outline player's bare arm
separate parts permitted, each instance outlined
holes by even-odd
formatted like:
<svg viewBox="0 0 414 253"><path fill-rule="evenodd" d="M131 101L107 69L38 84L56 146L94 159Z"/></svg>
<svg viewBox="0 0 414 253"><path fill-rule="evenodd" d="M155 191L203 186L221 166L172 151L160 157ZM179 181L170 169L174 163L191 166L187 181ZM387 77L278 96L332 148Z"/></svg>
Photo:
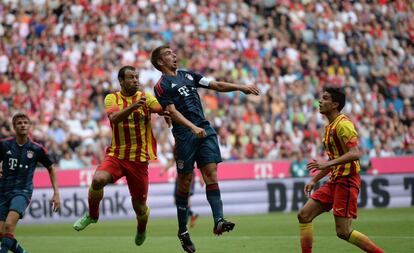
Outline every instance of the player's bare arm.
<svg viewBox="0 0 414 253"><path fill-rule="evenodd" d="M109 115L109 119L112 124L117 124L127 119L130 114L141 107L146 103L146 98L147 97L143 96L138 101L134 103L122 110L115 112L114 112Z"/></svg>
<svg viewBox="0 0 414 253"><path fill-rule="evenodd" d="M168 111L164 111L160 114L159 115L164 117L165 121L170 129L171 125L172 127L172 120L169 112Z"/></svg>
<svg viewBox="0 0 414 253"><path fill-rule="evenodd" d="M310 196L310 192L314 189L314 187L316 184L317 183L328 174L329 174L330 170L321 170L323 171L319 171L319 173L312 178L305 186L304 189L305 195L306 195Z"/></svg>
<svg viewBox="0 0 414 253"><path fill-rule="evenodd" d="M171 117L169 111L165 111L160 104L156 103L151 107L150 108L151 113L156 113L161 116L164 116L165 122L167 123L168 127L171 127L172 123Z"/></svg>
<svg viewBox="0 0 414 253"><path fill-rule="evenodd" d="M52 208L54 212L57 212L60 208L61 203L60 202L60 196L58 186L55 169L53 165L51 165L51 166L47 168L49 175L50 180L52 185L53 191L53 195L51 200L52 202Z"/></svg>
<svg viewBox="0 0 414 253"><path fill-rule="evenodd" d="M260 95L259 94L259 89L254 85L247 85L237 84L225 82L215 81L211 81L209 87L214 90L221 92L241 91L246 94Z"/></svg>
<svg viewBox="0 0 414 253"><path fill-rule="evenodd" d="M350 148L345 154L335 159L327 161L319 161L313 160L307 164L307 169L311 171L320 170L325 170L329 169L329 168L337 165L349 163L353 161L358 160L360 157L360 153L359 148L357 146Z"/></svg>
<svg viewBox="0 0 414 253"><path fill-rule="evenodd" d="M187 119L175 108L174 104L171 104L167 106L166 109L170 114L171 117L173 121L184 126L188 128L192 131L192 133L196 135L197 137L202 138L206 136L206 131L202 128L198 127L192 123L192 122Z"/></svg>

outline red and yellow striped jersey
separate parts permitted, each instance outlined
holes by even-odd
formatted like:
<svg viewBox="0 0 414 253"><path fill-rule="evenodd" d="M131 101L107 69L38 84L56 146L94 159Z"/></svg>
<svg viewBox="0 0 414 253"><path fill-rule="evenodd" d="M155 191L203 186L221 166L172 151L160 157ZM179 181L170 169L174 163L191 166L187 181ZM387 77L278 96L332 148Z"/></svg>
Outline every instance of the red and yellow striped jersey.
<svg viewBox="0 0 414 253"><path fill-rule="evenodd" d="M150 108L160 107L160 106L157 100L153 95L143 92L138 91L135 95L128 97L123 96L120 91L109 94L105 97L105 109L108 116L112 113L122 110L139 100L141 96L146 96L146 104L129 115L127 119L116 124L111 123L112 133L112 139L111 146L108 147L106 151L107 155L126 160L144 162L156 159L156 141L152 130L151 119L151 112Z"/></svg>
<svg viewBox="0 0 414 253"><path fill-rule="evenodd" d="M323 139L323 144L326 151L330 160L336 159L346 153L349 149L358 145L359 144L357 131L355 129L354 125L345 115L341 114L335 120L325 127L325 131ZM349 163L337 165L332 169L330 179L333 180L338 177L356 174L358 174L360 170L360 164L358 159Z"/></svg>

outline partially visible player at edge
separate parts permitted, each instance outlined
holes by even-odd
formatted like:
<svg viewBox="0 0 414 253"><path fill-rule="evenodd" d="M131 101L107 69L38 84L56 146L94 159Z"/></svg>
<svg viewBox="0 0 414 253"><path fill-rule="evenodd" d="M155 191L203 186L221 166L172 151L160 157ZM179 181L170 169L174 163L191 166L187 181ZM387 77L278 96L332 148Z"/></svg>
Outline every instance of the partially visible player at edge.
<svg viewBox="0 0 414 253"><path fill-rule="evenodd" d="M360 154L358 136L353 124L346 116L340 113L344 106L346 99L345 94L342 89L326 87L323 92L319 104L320 113L326 116L330 123L325 128L323 140L323 144L329 158L329 161L318 161L314 160L308 163L307 168L311 171L320 170L305 186L305 194L309 195L317 182L330 173L329 181L312 194L307 202L298 214L298 218L300 225L300 237L302 253L311 253L313 241L313 227L312 220L322 213L333 209L333 214L335 219L336 231L338 237L348 242L353 244L367 252L374 253L381 253L385 252L375 244L365 235L357 231L352 229L351 223L357 216L357 200L360 189L360 165L359 160Z"/></svg>
<svg viewBox="0 0 414 253"><path fill-rule="evenodd" d="M15 253L24 253L26 252L14 237L14 232L19 219L23 218L25 211L29 204L33 191L33 176L38 162L47 168L52 186L53 190L53 196L51 200L52 210L56 213L60 207L60 199L58 186L56 178L55 169L46 149L42 146L29 138L31 122L28 116L23 113L17 113L12 118L12 123L15 133L15 137L7 138L0 141L0 160L2 163L2 168L0 172L0 236L1 242L0 253L7 253L9 250Z"/></svg>
<svg viewBox="0 0 414 253"><path fill-rule="evenodd" d="M174 51L168 46L164 45L153 50L151 57L151 62L155 68L162 72L162 76L154 88L156 97L165 110L169 112L173 121L173 132L176 148L175 152L177 171L177 189L175 196L179 229L178 234L183 249L188 252L195 252L195 247L190 238L187 227L188 200L195 162L200 170L206 185L206 196L212 210L214 221L213 231L217 236L233 229L235 224L223 218L223 207L217 177L217 164L222 161L218 144L216 132L205 118L200 98L197 92L197 88L205 88L222 92L241 91L246 94L259 95L259 89L252 85L243 85L210 80L197 73L191 71L177 70L177 57Z"/></svg>
<svg viewBox="0 0 414 253"><path fill-rule="evenodd" d="M99 206L104 194L103 188L110 183L114 183L125 175L131 196L132 205L136 214L137 224L137 230L135 238L135 244L139 246L144 243L146 236L146 228L149 217L150 210L147 205L148 183L148 161L156 159L156 141L152 131L151 118L151 113L157 113L164 116L162 108L154 96L148 93L140 91L139 76L137 70L131 66L123 66L118 73L118 79L122 90L107 95L105 98L105 109L110 121L112 132L112 144L107 148L105 159L97 168L88 192L88 196L89 212L75 222L73 228L78 231L82 230L92 223L97 223L99 216Z"/></svg>

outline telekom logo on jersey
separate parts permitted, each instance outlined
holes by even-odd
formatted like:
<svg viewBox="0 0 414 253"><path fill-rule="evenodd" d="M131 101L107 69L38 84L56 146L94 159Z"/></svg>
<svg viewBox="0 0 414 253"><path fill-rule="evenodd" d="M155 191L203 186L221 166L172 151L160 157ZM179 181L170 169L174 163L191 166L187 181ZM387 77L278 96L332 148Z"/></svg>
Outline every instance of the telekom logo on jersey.
<svg viewBox="0 0 414 253"><path fill-rule="evenodd" d="M188 96L190 95L189 93L189 89L185 86L181 86L183 87L178 88L178 92L183 96Z"/></svg>
<svg viewBox="0 0 414 253"><path fill-rule="evenodd" d="M15 170L15 169L17 166L18 160L15 158L9 158L9 163L8 161L9 167L10 170Z"/></svg>

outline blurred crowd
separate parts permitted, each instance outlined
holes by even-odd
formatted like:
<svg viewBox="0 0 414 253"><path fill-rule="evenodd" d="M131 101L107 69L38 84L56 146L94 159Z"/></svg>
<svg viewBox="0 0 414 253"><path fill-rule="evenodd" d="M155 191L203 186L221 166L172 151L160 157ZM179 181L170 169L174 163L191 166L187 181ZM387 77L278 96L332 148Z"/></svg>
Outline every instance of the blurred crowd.
<svg viewBox="0 0 414 253"><path fill-rule="evenodd" d="M151 65L149 59L151 49L167 42L177 51L180 67L190 69L217 80L248 84L257 84L261 91L261 97L245 96L239 93L217 93L203 89L199 90L205 109L205 113L218 132L221 151L224 160L265 159L293 159L294 168L302 168L306 160L322 156L321 133L326 122L318 111L318 98L325 85L344 87L348 100L343 112L351 118L360 134L360 144L365 154L361 161L364 167L369 167L369 158L414 154L414 2L399 0L324 1L296 0L136 0L0 0L0 138L11 135L10 118L15 111L27 111L34 122L33 138L46 146L61 169L93 167L102 160L105 148L110 143L111 131L102 104L106 94L119 88L117 73L120 67L125 64L136 66L140 72L140 82L149 93L161 75ZM158 138L159 160L163 163L172 158L173 141L169 130L163 120L153 116L154 130ZM292 174L300 176L305 172L294 169Z"/></svg>

